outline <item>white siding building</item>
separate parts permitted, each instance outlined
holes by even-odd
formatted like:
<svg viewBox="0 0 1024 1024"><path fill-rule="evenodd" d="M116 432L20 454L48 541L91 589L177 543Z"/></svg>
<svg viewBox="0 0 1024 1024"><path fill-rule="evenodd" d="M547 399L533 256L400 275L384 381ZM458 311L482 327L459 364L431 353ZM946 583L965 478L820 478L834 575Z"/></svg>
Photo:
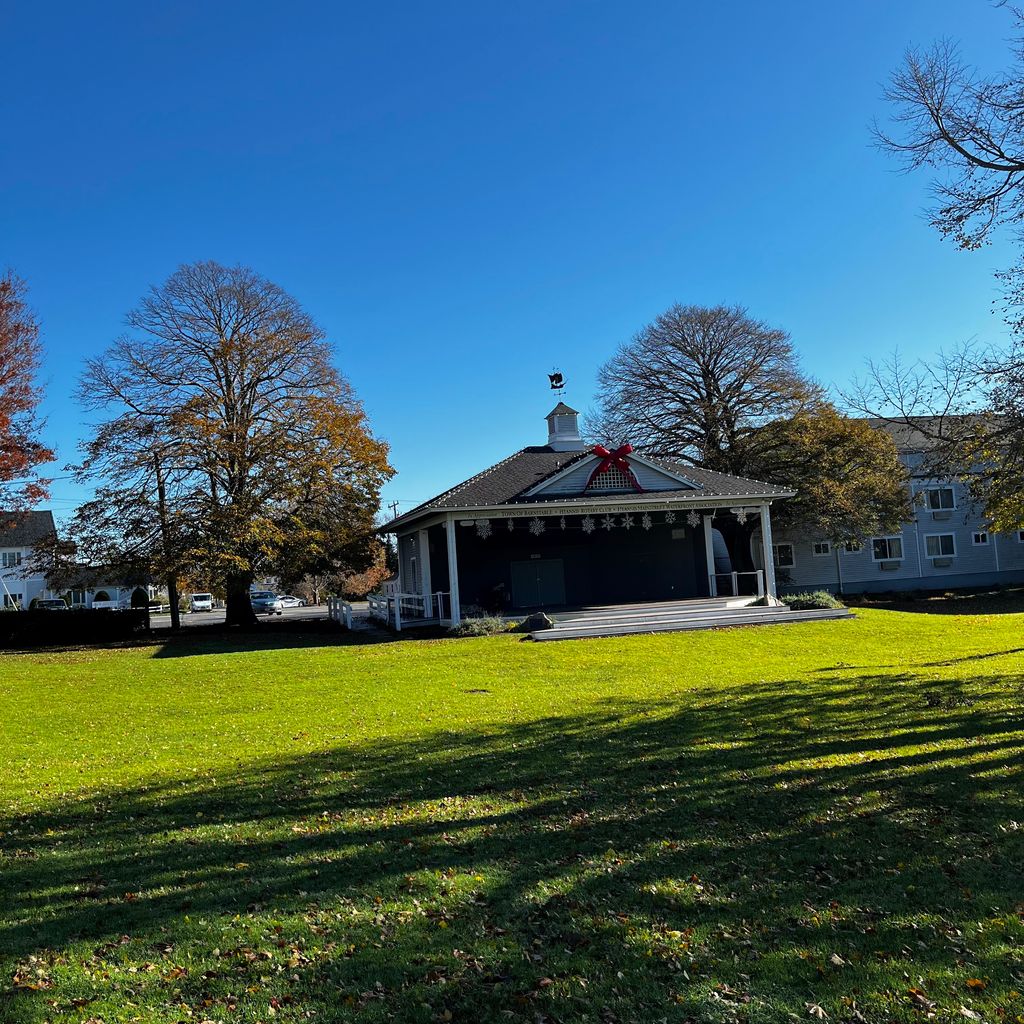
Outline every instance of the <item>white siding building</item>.
<svg viewBox="0 0 1024 1024"><path fill-rule="evenodd" d="M822 589L846 593L909 590L937 590L1024 582L1024 530L1002 535L992 532L963 481L931 475L925 468L922 436L902 426L890 428L901 450L901 457L911 474L909 483L914 511L913 518L892 534L866 537L853 544L837 545L824 538L777 528L773 548L780 593ZM761 544L754 542L754 551L760 552Z"/></svg>

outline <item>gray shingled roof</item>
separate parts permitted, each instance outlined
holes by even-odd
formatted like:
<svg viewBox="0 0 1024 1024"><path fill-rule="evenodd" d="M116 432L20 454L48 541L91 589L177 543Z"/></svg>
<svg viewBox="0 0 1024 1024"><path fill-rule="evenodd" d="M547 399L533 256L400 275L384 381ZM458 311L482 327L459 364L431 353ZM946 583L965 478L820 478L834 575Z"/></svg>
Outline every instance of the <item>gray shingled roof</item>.
<svg viewBox="0 0 1024 1024"><path fill-rule="evenodd" d="M941 439L952 440L968 436L979 426L987 421L979 414L972 415L920 416L910 417L906 420L863 417L862 419L873 427L889 434L902 454L926 453L938 447ZM989 422L996 422L996 418L990 418Z"/></svg>
<svg viewBox="0 0 1024 1024"><path fill-rule="evenodd" d="M643 456L651 463L694 482L698 488L681 487L673 490L607 495L560 495L527 497L526 493L543 481L591 454L590 450L575 452L556 451L547 446L533 446L522 449L500 462L398 517L383 527L386 532L398 524L440 511L507 505L584 504L612 499L617 503L650 501L654 498L674 499L787 497L794 493L791 489L768 483L736 477L701 469L668 459Z"/></svg>
<svg viewBox="0 0 1024 1024"><path fill-rule="evenodd" d="M14 513L10 512L0 512L0 548L31 547L55 533L55 526L52 511L47 510Z"/></svg>

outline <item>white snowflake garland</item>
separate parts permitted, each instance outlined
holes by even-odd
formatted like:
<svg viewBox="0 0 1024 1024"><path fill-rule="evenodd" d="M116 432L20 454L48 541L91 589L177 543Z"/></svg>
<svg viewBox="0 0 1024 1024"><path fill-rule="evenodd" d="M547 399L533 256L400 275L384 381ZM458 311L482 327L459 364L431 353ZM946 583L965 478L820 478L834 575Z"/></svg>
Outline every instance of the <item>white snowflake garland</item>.
<svg viewBox="0 0 1024 1024"><path fill-rule="evenodd" d="M651 517L648 513L644 513L641 518L641 525L644 531L648 531L652 529L653 521Z"/></svg>
<svg viewBox="0 0 1024 1024"><path fill-rule="evenodd" d="M669 525L674 524L676 520L676 513L673 511L669 511L665 513L665 523Z"/></svg>
<svg viewBox="0 0 1024 1024"><path fill-rule="evenodd" d="M687 522L692 528L696 528L701 523L701 518L696 511L691 511L687 517Z"/></svg>
<svg viewBox="0 0 1024 1024"><path fill-rule="evenodd" d="M622 516L622 527L627 531L631 529L634 524L634 520L631 514L628 513Z"/></svg>
<svg viewBox="0 0 1024 1024"><path fill-rule="evenodd" d="M616 524L614 517L610 515L606 515L602 517L601 523L601 527L607 531L610 531L615 528Z"/></svg>
<svg viewBox="0 0 1024 1024"><path fill-rule="evenodd" d="M589 515L582 519L581 526L584 533L588 535L593 533L595 528L595 520Z"/></svg>
<svg viewBox="0 0 1024 1024"><path fill-rule="evenodd" d="M534 517L529 524L529 531L533 536L538 537L545 532L545 528L546 528L544 520L538 517Z"/></svg>
<svg viewBox="0 0 1024 1024"><path fill-rule="evenodd" d="M559 528L563 531L567 529L566 519L563 515L559 520Z"/></svg>
<svg viewBox="0 0 1024 1024"><path fill-rule="evenodd" d="M490 521L485 519L486 520L477 520L475 524L476 534L479 539L485 540L492 535L492 529Z"/></svg>
<svg viewBox="0 0 1024 1024"><path fill-rule="evenodd" d="M510 518L507 521L507 528L510 533L514 530L514 519Z"/></svg>

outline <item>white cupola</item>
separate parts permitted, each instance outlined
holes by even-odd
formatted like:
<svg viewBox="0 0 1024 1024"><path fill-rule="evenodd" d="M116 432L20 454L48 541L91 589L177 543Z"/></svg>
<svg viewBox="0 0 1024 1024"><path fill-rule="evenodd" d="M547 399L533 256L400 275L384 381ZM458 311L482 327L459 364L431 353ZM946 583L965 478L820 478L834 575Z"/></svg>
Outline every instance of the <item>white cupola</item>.
<svg viewBox="0 0 1024 1024"><path fill-rule="evenodd" d="M548 446L556 451L582 451L587 447L579 432L578 419L579 413L564 403L560 402L547 416L546 420L548 425Z"/></svg>

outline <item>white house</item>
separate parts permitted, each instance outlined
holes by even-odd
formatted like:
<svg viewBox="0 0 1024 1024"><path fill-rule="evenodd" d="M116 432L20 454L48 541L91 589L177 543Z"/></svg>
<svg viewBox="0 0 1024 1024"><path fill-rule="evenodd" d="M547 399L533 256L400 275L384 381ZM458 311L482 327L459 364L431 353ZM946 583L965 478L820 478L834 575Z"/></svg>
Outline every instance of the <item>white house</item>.
<svg viewBox="0 0 1024 1024"><path fill-rule="evenodd" d="M927 424L920 422L920 428L908 424L870 421L893 436L909 475L909 485L914 509L912 518L890 533L864 537L838 546L828 539L802 531L777 529L772 546L776 573L781 593L823 589L845 593L952 589L1024 582L1024 531L995 533L973 500L964 481L929 468Z"/></svg>
<svg viewBox="0 0 1024 1024"><path fill-rule="evenodd" d="M52 512L47 510L15 513L0 513L0 603L4 609L18 609L27 608L33 599L52 597L48 583L42 572L32 566L32 556L35 548L55 537L55 526Z"/></svg>
<svg viewBox="0 0 1024 1024"><path fill-rule="evenodd" d="M56 532L52 512L47 510L13 513L0 513L0 605L6 609L28 609L32 600L65 597L72 607L91 607L98 601L106 606L129 607L148 603L155 595L156 590L145 581L121 578L116 573L101 568L81 567L68 578L55 583L48 580L33 558L37 549L55 538Z"/></svg>

